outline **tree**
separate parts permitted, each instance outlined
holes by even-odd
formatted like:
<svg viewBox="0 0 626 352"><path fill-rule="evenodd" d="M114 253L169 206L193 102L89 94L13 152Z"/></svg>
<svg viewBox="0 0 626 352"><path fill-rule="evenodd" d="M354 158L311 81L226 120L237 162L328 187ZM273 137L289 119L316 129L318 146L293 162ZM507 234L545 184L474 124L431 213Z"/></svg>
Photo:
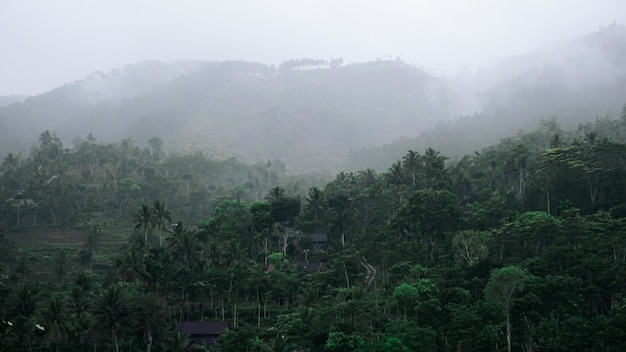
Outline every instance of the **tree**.
<svg viewBox="0 0 626 352"><path fill-rule="evenodd" d="M407 320L407 310L413 313L415 307L418 303L419 298L419 294L418 290L415 286L405 283L395 287L393 291L393 297L396 302L398 306L404 313L404 319Z"/></svg>
<svg viewBox="0 0 626 352"><path fill-rule="evenodd" d="M133 217L135 224L135 230L142 229L143 231L144 243L148 245L148 235L152 230L155 227L156 221L153 211L146 205L142 205L136 212Z"/></svg>
<svg viewBox="0 0 626 352"><path fill-rule="evenodd" d="M409 150L407 154L403 158L403 162L402 169L407 171L410 177L413 190L416 190L417 184L417 178L419 171L421 162L419 153L412 150Z"/></svg>
<svg viewBox="0 0 626 352"><path fill-rule="evenodd" d="M146 258L148 254L145 247L142 245L133 244L127 251L118 257L116 263L118 272L124 277L137 283L147 277L148 277L146 266Z"/></svg>
<svg viewBox="0 0 626 352"><path fill-rule="evenodd" d="M486 231L465 230L456 233L452 239L452 243L458 258L459 258L467 265L471 266L485 259L488 255L494 236L492 232Z"/></svg>
<svg viewBox="0 0 626 352"><path fill-rule="evenodd" d="M176 256L182 260L185 269L191 270L199 260L199 250L200 244L195 233L188 228L183 226L183 222L179 221L173 224L174 230L171 237L168 240L169 244L168 246Z"/></svg>
<svg viewBox="0 0 626 352"><path fill-rule="evenodd" d="M59 335L65 332L66 328L65 324L67 318L65 309L66 305L64 299L58 296L55 296L50 299L45 315L48 327L48 329L54 331L54 336L55 350L58 351L59 349Z"/></svg>
<svg viewBox="0 0 626 352"><path fill-rule="evenodd" d="M22 285L15 293L8 303L8 318L13 322L13 326L12 330L15 334L17 338L17 342L18 346L22 347L26 346L31 347L35 334L35 323L34 318L38 309L38 303L41 296L37 286L26 285Z"/></svg>
<svg viewBox="0 0 626 352"><path fill-rule="evenodd" d="M68 272L68 265L69 259L67 253L65 249L61 249L54 255L53 262L53 269L54 273L57 277L62 286L64 284L64 280Z"/></svg>
<svg viewBox="0 0 626 352"><path fill-rule="evenodd" d="M274 226L274 221L271 212L271 207L269 203L256 202L251 205L250 209L253 229L257 235L262 241L264 263L266 267L268 263L267 259L269 252L269 239Z"/></svg>
<svg viewBox="0 0 626 352"><path fill-rule="evenodd" d="M28 262L28 258L24 256L20 256L17 261L17 266L15 270L16 273L20 274L20 282L23 286L24 285L25 275L33 271L32 270Z"/></svg>
<svg viewBox="0 0 626 352"><path fill-rule="evenodd" d="M68 321L68 330L72 335L77 345L80 346L84 343L84 338L88 333L93 323L90 309L92 301L92 296L86 287L80 286L73 286L69 293L69 300L68 304L71 311L71 314Z"/></svg>
<svg viewBox="0 0 626 352"><path fill-rule="evenodd" d="M309 189L308 196L305 200L306 204L304 206L305 215L310 219L316 228L317 231L325 225L326 215L327 209L326 202L323 191L322 191L317 187L313 187Z"/></svg>
<svg viewBox="0 0 626 352"><path fill-rule="evenodd" d="M445 235L451 231L455 230L459 223L461 214L457 199L455 195L447 191L429 190L421 190L415 192L409 199L407 204L400 210L398 220L406 228L417 235L422 239L426 241L429 248L428 255L432 265L435 261L435 252L438 241L445 240Z"/></svg>
<svg viewBox="0 0 626 352"><path fill-rule="evenodd" d="M111 332L111 336L114 342L116 352L120 352L117 333L122 325L126 323L130 313L128 306L128 301L120 287L116 285L112 285L108 289L101 293L101 296L97 299L94 311L99 322Z"/></svg>
<svg viewBox="0 0 626 352"><path fill-rule="evenodd" d="M344 332L336 331L330 333L325 345L325 346L328 351L345 352L349 352L354 351L361 347L364 343L361 337L359 336L345 334Z"/></svg>
<svg viewBox="0 0 626 352"><path fill-rule="evenodd" d="M446 179L445 161L448 157L441 156L439 152L431 148L428 148L422 157L423 165L423 176L425 188L423 189L439 189L444 188L444 183Z"/></svg>
<svg viewBox="0 0 626 352"><path fill-rule="evenodd" d="M299 198L286 197L283 189L279 187L275 187L267 197L270 203L272 217L273 217L275 224L284 227L277 232L282 233L282 246L283 254L286 254L287 246L287 242L289 234L289 229L293 224L293 222L300 212L301 208L301 203Z"/></svg>
<svg viewBox="0 0 626 352"><path fill-rule="evenodd" d="M511 252L508 254L522 259L539 256L545 254L546 247L556 242L561 238L563 225L560 220L545 212L539 211L531 211L518 214L513 222L505 224L498 232L501 249L500 257L502 261L504 255L503 251L508 248Z"/></svg>
<svg viewBox="0 0 626 352"><path fill-rule="evenodd" d="M171 213L165 208L165 204L161 201L155 200L153 204L152 213L154 226L158 230L162 232L169 232L169 226L167 226L172 224L172 220ZM162 246L162 236L160 233L159 238L159 246ZM167 220L167 225L165 224Z"/></svg>
<svg viewBox="0 0 626 352"><path fill-rule="evenodd" d="M89 264L89 269L92 270L92 265L93 257L100 243L100 238L102 234L101 226L96 222L94 220L90 220L86 225L86 229L87 233L86 238L82 251L79 253L83 259L87 260Z"/></svg>
<svg viewBox="0 0 626 352"><path fill-rule="evenodd" d="M515 266L509 266L498 269L495 269L491 274L488 282L484 290L487 301L499 307L505 315L506 321L506 328L507 348L508 352L511 352L511 311L514 294L520 289L524 280L528 275L522 268Z"/></svg>

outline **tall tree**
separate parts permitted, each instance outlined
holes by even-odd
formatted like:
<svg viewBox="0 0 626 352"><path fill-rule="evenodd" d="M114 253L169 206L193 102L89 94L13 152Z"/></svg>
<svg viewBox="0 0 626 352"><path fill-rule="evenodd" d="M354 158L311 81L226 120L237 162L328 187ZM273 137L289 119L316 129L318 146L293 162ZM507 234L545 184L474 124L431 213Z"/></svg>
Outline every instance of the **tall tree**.
<svg viewBox="0 0 626 352"><path fill-rule="evenodd" d="M64 280L68 273L69 258L65 249L60 249L54 256L52 264L54 273L58 278L61 285L64 285Z"/></svg>
<svg viewBox="0 0 626 352"><path fill-rule="evenodd" d="M113 285L101 293L100 297L97 299L94 311L99 322L110 331L113 340L115 345L115 351L118 352L120 351L117 334L119 330L127 321L130 314L129 303L125 295L119 286Z"/></svg>
<svg viewBox="0 0 626 352"><path fill-rule="evenodd" d="M172 221L171 213L165 208L165 204L158 200L154 200L152 210L154 221L154 227L161 232L159 235L159 246L162 246L162 232L169 232L169 225L171 225Z"/></svg>
<svg viewBox="0 0 626 352"><path fill-rule="evenodd" d="M418 190L409 199L407 204L401 209L397 220L409 231L415 234L425 241L429 249L428 256L432 265L435 261L435 253L438 242L446 239L447 234L456 229L460 221L461 211L456 196L450 192L446 191L428 190Z"/></svg>
<svg viewBox="0 0 626 352"><path fill-rule="evenodd" d="M511 341L512 337L511 326L511 311L514 294L519 290L524 280L528 275L522 268L515 266L508 266L499 269L495 269L491 274L488 282L484 290L486 299L500 308L505 315L506 325L507 351L511 352Z"/></svg>
<svg viewBox="0 0 626 352"><path fill-rule="evenodd" d="M416 191L418 174L420 171L420 162L421 162L419 153L412 150L409 150L407 154L403 158L403 170L406 170L408 173L411 181L412 189Z"/></svg>
<svg viewBox="0 0 626 352"><path fill-rule="evenodd" d="M156 219L152 210L146 205L142 205L136 212L133 217L135 225L135 230L142 229L143 233L144 243L148 245L148 236L154 228L156 223Z"/></svg>

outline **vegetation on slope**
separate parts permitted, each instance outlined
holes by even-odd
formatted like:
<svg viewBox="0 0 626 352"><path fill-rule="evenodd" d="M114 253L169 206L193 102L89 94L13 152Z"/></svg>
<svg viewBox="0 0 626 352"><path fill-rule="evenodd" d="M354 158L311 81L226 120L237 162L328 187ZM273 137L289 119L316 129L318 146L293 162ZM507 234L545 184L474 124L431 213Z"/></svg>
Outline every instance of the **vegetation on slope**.
<svg viewBox="0 0 626 352"><path fill-rule="evenodd" d="M234 185L250 181L218 170L222 167L255 170L243 164L215 162L198 156L162 156L155 139L151 149L134 148L126 141L119 144L97 144L91 137L79 145L98 154L124 148L137 158L106 159L91 170L87 152L62 149L54 135L44 132L32 156L16 162L5 157L0 178L4 198L25 178L22 200L44 201L34 220L16 220L15 198L4 203L5 221L2 237L5 262L0 288L3 346L11 350L84 349L144 349L154 351L184 350L189 342L172 330L180 320L228 320L233 327L219 338L220 351L264 350L357 351L561 350L578 351L624 349L624 267L625 255L626 147L598 131L606 123L615 131L626 131L626 116L618 120L601 120L579 130L563 131L547 126L516 136L448 165L445 156L430 147L422 152L411 150L381 174L371 170L340 173L324 187L310 187L304 196L278 187L258 189L262 194L255 198L255 185L218 190L225 181ZM10 247L10 242L45 225L55 228L66 227L83 232L83 241L48 250L40 245ZM328 235L327 249L317 252L305 238L297 246L289 239L299 233L309 234L323 232ZM119 225L127 226L117 252L106 252L100 238L113 233L121 234ZM192 209L176 204L202 187L217 193L193 204ZM321 272L308 272L290 264L295 261L324 262ZM48 283L41 282L44 256L48 257ZM63 195L92 187L87 194ZM96 201L92 207L85 201L91 193ZM165 202L150 198L170 195ZM214 177L202 179L203 169Z"/></svg>

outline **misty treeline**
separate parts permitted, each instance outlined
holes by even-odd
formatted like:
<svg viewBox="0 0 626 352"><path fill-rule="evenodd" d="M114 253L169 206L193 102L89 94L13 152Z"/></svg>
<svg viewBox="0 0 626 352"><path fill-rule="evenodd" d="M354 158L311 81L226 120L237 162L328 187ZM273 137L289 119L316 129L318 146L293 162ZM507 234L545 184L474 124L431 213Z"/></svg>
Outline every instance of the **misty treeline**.
<svg viewBox="0 0 626 352"><path fill-rule="evenodd" d="M618 119L602 118L573 130L562 130L555 121L547 121L534 131L502 139L500 143L453 161L433 148L407 151L385 171L340 172L329 184L309 187L303 192L286 186L279 161L248 166L235 160L215 161L200 155L165 155L156 137L144 149L127 140L115 144L98 143L92 135L77 141L73 149L64 148L54 133L44 131L29 156L7 155L1 166L3 269L0 290L1 337L4 350L133 350L162 351L187 350L189 340L172 329L181 320L227 320L233 327L218 338L221 351L563 351L624 350L626 323L626 107ZM56 227L81 230L84 239L60 248L13 248L10 243L39 229L44 234ZM102 239L120 232L124 240L104 257ZM327 234L327 246L319 247L312 239L319 233ZM321 271L301 269L302 263L320 263Z"/></svg>
<svg viewBox="0 0 626 352"><path fill-rule="evenodd" d="M169 62L145 61L107 72L95 72L82 80L69 83L40 95L29 97L0 97L0 157L22 149L25 154L42 130L55 131L65 145L70 145L72 138L97 131L99 141L113 144L129 136L142 145L155 135L163 139L165 149L187 154L200 150L221 160L235 156L244 161L281 159L291 172L304 173L313 171L334 174L340 171L356 171L368 168L381 172L387 170L389 162L409 149L422 150L431 147L451 158L460 158L469 151L482 149L519 130L532 130L541 119L554 116L569 130L595 116L619 116L626 89L626 27L614 24L572 41L562 42L490 65L476 72L467 72L451 77L436 75L397 59L383 59L372 62L344 64L341 59L294 58L276 66L253 62L231 61L215 62L184 60ZM378 146L386 143L393 149L393 154ZM373 159L370 154L381 154L380 158Z"/></svg>

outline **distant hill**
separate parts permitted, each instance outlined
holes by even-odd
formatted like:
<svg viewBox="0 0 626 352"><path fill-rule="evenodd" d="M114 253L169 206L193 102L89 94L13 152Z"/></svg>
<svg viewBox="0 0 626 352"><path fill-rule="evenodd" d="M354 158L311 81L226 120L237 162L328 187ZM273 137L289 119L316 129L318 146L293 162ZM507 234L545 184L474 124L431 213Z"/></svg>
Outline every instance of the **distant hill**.
<svg viewBox="0 0 626 352"><path fill-rule="evenodd" d="M444 100L445 82L401 61L382 61L369 63L306 69L292 65L287 69L246 62L188 63L169 64L146 62L106 74L95 73L83 81L75 82L0 110L0 125L4 135L0 147L3 152L28 147L44 129L54 130L66 142L91 132L100 140L116 140L131 137L142 143L155 135L164 139L167 148L174 151L201 150L217 158L237 157L252 161L282 159L292 172L311 171L333 172L342 168L349 151L393 140L402 134L415 135L433 125L433 117L448 117L453 114Z"/></svg>
<svg viewBox="0 0 626 352"><path fill-rule="evenodd" d="M403 155L408 148L419 150L432 147L449 156L456 157L495 143L503 136L515 134L517 130L534 128L540 120L555 117L560 123L572 125L604 115L618 116L626 99L626 29L616 23L584 37L537 50L522 56L506 59L496 66L455 78L436 77L397 59L346 65L339 60L326 61L310 59L290 60L276 67L263 64L237 61L218 62L178 61L169 63L146 61L107 73L97 72L83 80L70 83L46 93L0 108L0 154L30 148L44 129L53 130L68 144L78 136L84 137L91 132L101 141L117 141L130 137L143 144L154 135L164 140L166 149L175 152L203 151L206 155L222 159L234 156L246 161L282 160L293 173L309 171L332 173L345 169L384 168Z"/></svg>
<svg viewBox="0 0 626 352"><path fill-rule="evenodd" d="M418 151L431 147L450 157L457 158L497 143L504 136L511 136L522 130L531 130L539 126L540 121L553 119L564 129L575 128L579 124L607 116L619 118L626 100L626 26L612 24L586 36L540 49L524 55L503 60L497 65L477 73L471 77L464 77L465 96L475 98L480 107L476 112L438 123L434 128L410 138L403 138L382 146L372 147L353 152L348 159L346 168L352 170L368 168L384 169L393 161L402 157L409 148Z"/></svg>
<svg viewBox="0 0 626 352"><path fill-rule="evenodd" d="M12 95L8 96L0 96L0 107L11 105L11 104L23 101L26 97L22 95Z"/></svg>

